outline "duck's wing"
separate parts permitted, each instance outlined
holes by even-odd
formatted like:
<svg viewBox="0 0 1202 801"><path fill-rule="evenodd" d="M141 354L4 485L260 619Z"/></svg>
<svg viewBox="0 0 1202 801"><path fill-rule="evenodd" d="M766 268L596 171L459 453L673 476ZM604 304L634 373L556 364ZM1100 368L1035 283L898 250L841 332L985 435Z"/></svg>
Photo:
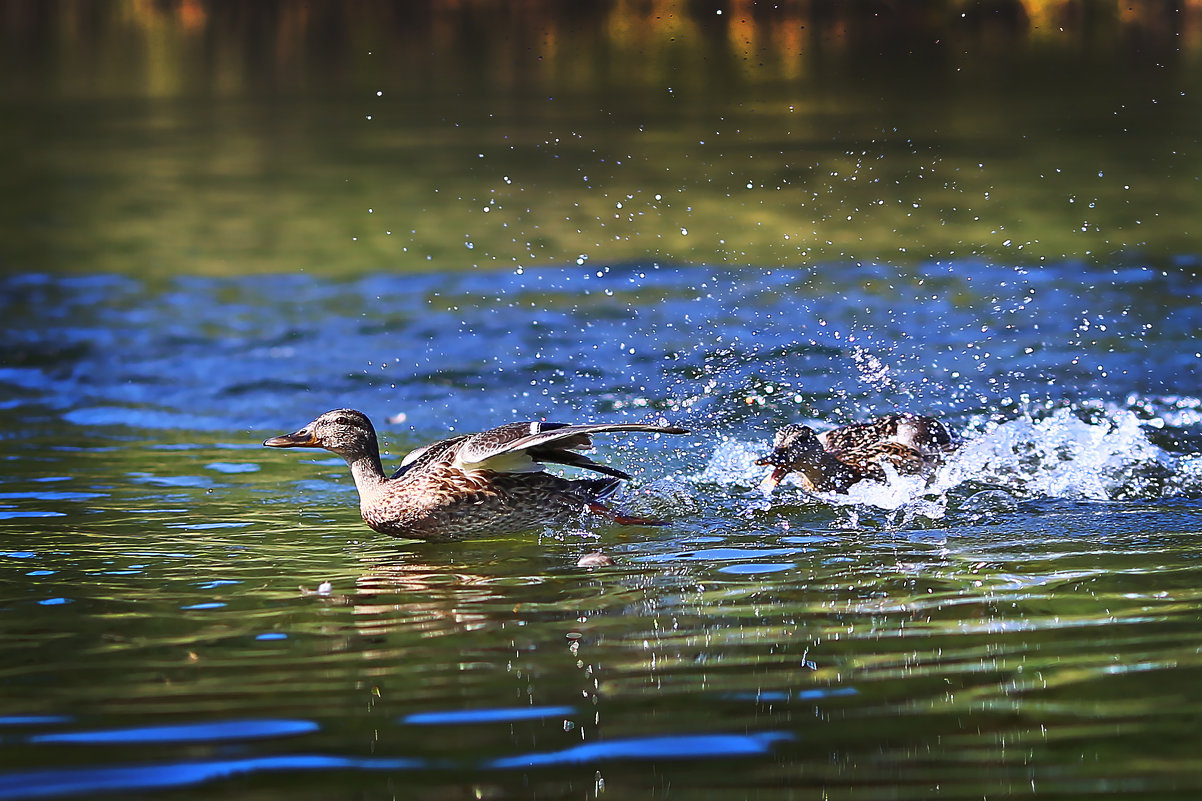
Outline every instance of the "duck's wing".
<svg viewBox="0 0 1202 801"><path fill-rule="evenodd" d="M893 442L921 452L926 455L953 450L957 443L944 425L935 418L908 413L892 413L866 422L849 424L818 435L825 449L832 451L842 451L870 447L883 442Z"/></svg>
<svg viewBox="0 0 1202 801"><path fill-rule="evenodd" d="M919 473L932 465L932 461L919 450L896 442L884 441L848 450L831 452L833 456L839 461L863 473L868 477L878 480L883 480L884 476L881 465L886 463L891 464L900 474L910 474Z"/></svg>
<svg viewBox="0 0 1202 801"><path fill-rule="evenodd" d="M398 469L390 478L396 479L412 470L418 470L425 466L441 459L446 459L449 453L453 452L470 435L462 435L418 447L404 456Z"/></svg>
<svg viewBox="0 0 1202 801"><path fill-rule="evenodd" d="M818 435L825 449L829 451L845 451L868 447L893 438L897 435L899 422L903 416L897 414L891 414L865 422L848 424Z"/></svg>
<svg viewBox="0 0 1202 801"><path fill-rule="evenodd" d="M684 428L641 424L613 424L579 425L538 422L509 423L482 433L467 436L455 446L452 463L463 470L489 470L508 473L536 472L543 469L543 463L561 464L590 470L619 478L630 478L629 474L615 468L600 464L577 452L592 447L591 435L600 433L635 432L678 434L688 432Z"/></svg>

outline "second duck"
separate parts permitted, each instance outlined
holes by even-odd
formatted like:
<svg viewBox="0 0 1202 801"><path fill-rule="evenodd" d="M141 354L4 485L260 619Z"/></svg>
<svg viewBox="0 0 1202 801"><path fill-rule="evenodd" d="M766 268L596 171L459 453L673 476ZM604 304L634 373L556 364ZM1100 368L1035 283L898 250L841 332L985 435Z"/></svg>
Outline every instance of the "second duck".
<svg viewBox="0 0 1202 801"><path fill-rule="evenodd" d="M863 480L883 482L887 479L884 465L888 464L900 474L920 474L932 470L957 444L944 425L933 418L907 413L895 413L863 423L853 423L818 435L809 426L789 424L776 431L772 452L755 464L774 468L759 485L768 494L790 473L797 472L808 491L846 493L849 487Z"/></svg>

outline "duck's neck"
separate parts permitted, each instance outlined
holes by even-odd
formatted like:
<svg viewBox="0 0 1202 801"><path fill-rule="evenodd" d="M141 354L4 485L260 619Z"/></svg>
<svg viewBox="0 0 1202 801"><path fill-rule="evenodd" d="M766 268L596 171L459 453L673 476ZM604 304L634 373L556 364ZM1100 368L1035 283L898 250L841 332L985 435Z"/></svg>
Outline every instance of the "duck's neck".
<svg viewBox="0 0 1202 801"><path fill-rule="evenodd" d="M384 474L377 443L373 440L366 451L358 454L349 454L345 457L349 466L357 488L361 496L380 486L387 480Z"/></svg>
<svg viewBox="0 0 1202 801"><path fill-rule="evenodd" d="M818 460L809 460L795 465L795 469L803 476L811 491L822 491L825 487L826 480L824 476L823 465L821 456Z"/></svg>

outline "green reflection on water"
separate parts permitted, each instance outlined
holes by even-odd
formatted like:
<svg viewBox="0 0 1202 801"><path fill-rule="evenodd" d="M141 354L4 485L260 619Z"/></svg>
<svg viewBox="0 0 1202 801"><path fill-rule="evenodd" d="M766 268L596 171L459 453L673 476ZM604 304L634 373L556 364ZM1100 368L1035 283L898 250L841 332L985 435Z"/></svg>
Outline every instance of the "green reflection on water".
<svg viewBox="0 0 1202 801"><path fill-rule="evenodd" d="M7 62L19 78L5 93L0 146L13 163L0 178L4 270L107 271L152 275L306 270L327 273L502 268L589 260L606 263L654 260L767 266L808 262L980 257L992 260L1163 258L1193 252L1202 159L1194 145L1202 131L1196 99L1198 31L1169 29L1111 8L1074 18L1072 3L1033 3L1014 18L927 10L885 35L868 16L842 11L727 12L671 3L654 13L620 4L581 11L479 8L404 13L389 5L330 6L231 17L224 5L190 4L193 14L131 6L125 14L96 10L84 21L68 6L38 13L18 18ZM1126 46L1134 19L1149 38L1148 49Z"/></svg>
<svg viewBox="0 0 1202 801"><path fill-rule="evenodd" d="M160 765L222 757L230 746L249 756L318 753L462 765L456 772L432 767L390 775L420 789L480 787L519 798L530 785L580 795L600 770L611 792L646 792L660 776L683 798L709 798L761 786L765 797L788 797L799 781L853 798L878 798L881 783L900 787L895 797L922 797L933 781L967 796L1038 784L1041 792L1103 792L1115 778L1140 791L1199 786L1190 758L1199 660L1197 532L1155 529L1158 520L1187 524L1180 502L1099 505L1047 504L1040 515L1016 512L946 529L839 530L837 516L823 504L783 504L761 520L746 517L747 498L709 484L695 486L701 513L683 515L668 529L576 531L441 545L396 542L372 534L358 521L348 475L341 464L297 465L293 456L250 446L251 432L180 436L126 429L120 441L64 428L30 441L8 441L8 491L47 496L23 498L24 508L62 512L7 539L23 550L1 556L0 635L6 644L0 691L10 715L70 715L69 722L34 727L33 735L246 719L315 721L319 730L285 738L192 744L12 741L14 766ZM624 758L530 768L519 777L485 767L492 760L543 758L581 745L722 732L789 735L761 757L673 761ZM388 782L366 773L289 773L251 778L264 797L318 797L349 786L377 792ZM531 708L571 710L517 722L423 725L405 723L411 715ZM618 558L615 568L574 568L577 554L599 547ZM764 575L735 575L723 567L787 562L794 567ZM201 796L240 780L219 779L182 793Z"/></svg>

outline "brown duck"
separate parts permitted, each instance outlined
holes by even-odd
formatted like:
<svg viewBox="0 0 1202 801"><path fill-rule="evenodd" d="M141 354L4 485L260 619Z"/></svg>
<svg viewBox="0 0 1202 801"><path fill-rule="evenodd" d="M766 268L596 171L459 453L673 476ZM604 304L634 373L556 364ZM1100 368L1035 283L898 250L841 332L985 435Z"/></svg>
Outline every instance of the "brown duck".
<svg viewBox="0 0 1202 801"><path fill-rule="evenodd" d="M426 540L443 540L505 534L571 521L586 510L622 524L663 524L659 521L626 516L609 509L603 503L630 474L592 460L578 451L592 448L591 434L615 432L688 433L684 428L638 424L578 425L537 422L510 423L481 433L456 436L418 448L404 457L395 475L385 477L374 427L366 415L354 409L329 410L295 433L269 438L263 444L270 447L321 447L346 459L359 492L361 517L373 530L393 536ZM567 479L543 471L544 463L573 466L610 476L604 479Z"/></svg>
<svg viewBox="0 0 1202 801"><path fill-rule="evenodd" d="M932 418L906 413L898 413L884 416L865 423L855 423L817 435L809 426L787 425L776 431L772 453L756 461L757 465L774 467L760 484L765 493L771 492L790 472L800 473L805 488L810 491L846 493L849 487L863 480L886 482L885 464L889 464L900 474L919 474L930 471L941 462L943 455L956 447L956 443L942 423Z"/></svg>

